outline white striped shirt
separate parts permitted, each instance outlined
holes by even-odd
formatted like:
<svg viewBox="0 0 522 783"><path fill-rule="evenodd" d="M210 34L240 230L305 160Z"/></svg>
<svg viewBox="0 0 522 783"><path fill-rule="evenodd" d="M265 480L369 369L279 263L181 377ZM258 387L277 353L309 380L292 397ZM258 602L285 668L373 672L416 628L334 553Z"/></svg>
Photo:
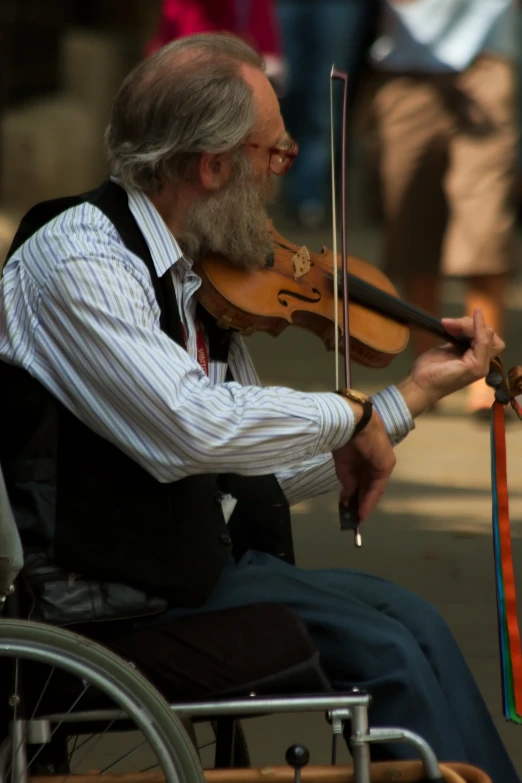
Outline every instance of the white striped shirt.
<svg viewBox="0 0 522 783"><path fill-rule="evenodd" d="M349 441L356 421L348 403L334 393L305 393L281 387L261 387L243 339L235 334L230 343L229 364L236 381L225 383L226 365L210 360L208 378L196 360L195 294L201 282L157 211L144 193L130 192L129 205L149 247L157 275L171 274L188 342L186 351L160 330L160 311L146 264L126 248L113 225L100 210L88 203L72 208L42 228L19 249L7 263L0 284L0 359L24 368L86 425L121 449L160 482L169 482L202 472L234 472L245 475L260 475L275 472L291 504L338 487L330 451ZM396 387L390 387L372 398L393 443L403 438L414 426L408 408Z"/></svg>

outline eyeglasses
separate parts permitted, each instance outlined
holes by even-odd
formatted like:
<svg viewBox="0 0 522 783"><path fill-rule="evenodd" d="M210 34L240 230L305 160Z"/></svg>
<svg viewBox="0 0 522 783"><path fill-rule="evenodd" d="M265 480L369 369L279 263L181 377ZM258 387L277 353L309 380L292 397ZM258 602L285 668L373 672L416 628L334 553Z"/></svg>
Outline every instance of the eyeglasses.
<svg viewBox="0 0 522 783"><path fill-rule="evenodd" d="M291 139L287 148L271 147L266 148L269 158L268 170L274 174L281 176L287 173L291 167L298 153L298 144ZM245 146L257 149L262 149L264 145L246 142Z"/></svg>

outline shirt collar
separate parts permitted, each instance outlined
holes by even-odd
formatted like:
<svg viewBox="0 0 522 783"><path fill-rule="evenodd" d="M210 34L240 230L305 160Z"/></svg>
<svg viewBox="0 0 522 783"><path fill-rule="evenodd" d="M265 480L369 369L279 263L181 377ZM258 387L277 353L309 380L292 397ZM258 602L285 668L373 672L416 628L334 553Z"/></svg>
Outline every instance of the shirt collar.
<svg viewBox="0 0 522 783"><path fill-rule="evenodd" d="M127 191L129 207L139 227L150 250L155 270L158 276L162 277L174 264L184 257L182 252L176 240L150 199L143 192L136 190Z"/></svg>

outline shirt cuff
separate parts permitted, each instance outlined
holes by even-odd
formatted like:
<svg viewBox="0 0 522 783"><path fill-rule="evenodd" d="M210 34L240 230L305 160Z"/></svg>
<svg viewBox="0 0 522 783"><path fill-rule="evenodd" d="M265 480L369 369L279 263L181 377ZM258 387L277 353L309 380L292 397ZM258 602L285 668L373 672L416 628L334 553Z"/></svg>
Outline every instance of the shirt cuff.
<svg viewBox="0 0 522 783"><path fill-rule="evenodd" d="M335 393L315 393L313 398L319 408L321 420L321 426L314 455L332 451L346 444L351 437L355 428L355 415L349 404L339 395Z"/></svg>
<svg viewBox="0 0 522 783"><path fill-rule="evenodd" d="M415 423L403 397L395 386L390 386L382 391L375 394L371 398L375 409L383 421L384 426L392 444L395 445L404 439L415 427Z"/></svg>

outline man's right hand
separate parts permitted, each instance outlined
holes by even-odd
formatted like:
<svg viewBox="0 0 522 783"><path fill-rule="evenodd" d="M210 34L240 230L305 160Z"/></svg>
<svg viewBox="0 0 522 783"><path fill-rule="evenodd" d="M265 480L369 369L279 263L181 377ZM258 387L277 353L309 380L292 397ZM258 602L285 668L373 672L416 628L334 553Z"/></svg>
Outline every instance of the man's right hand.
<svg viewBox="0 0 522 783"><path fill-rule="evenodd" d="M341 502L347 506L350 498L357 496L359 517L361 521L368 517L375 507L383 494L396 462L396 457L382 421L378 413L374 410L370 421L362 431L345 445L333 452L333 458L337 475L342 486L341 497Z"/></svg>

